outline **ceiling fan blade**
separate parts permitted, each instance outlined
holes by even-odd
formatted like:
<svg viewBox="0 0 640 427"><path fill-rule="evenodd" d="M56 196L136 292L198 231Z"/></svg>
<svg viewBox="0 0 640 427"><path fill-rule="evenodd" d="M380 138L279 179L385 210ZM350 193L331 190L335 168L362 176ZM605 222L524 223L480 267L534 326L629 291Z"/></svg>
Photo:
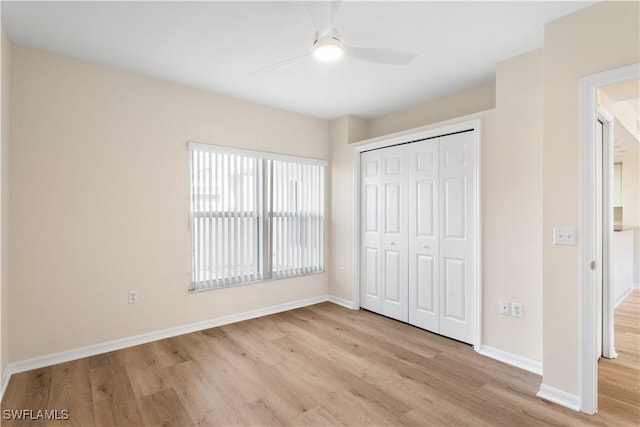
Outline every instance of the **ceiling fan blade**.
<svg viewBox="0 0 640 427"><path fill-rule="evenodd" d="M270 64L255 71L260 72L267 70L278 70L278 71L287 69L292 67L303 61L307 57L311 55L311 53L306 53L306 54L296 57Z"/></svg>
<svg viewBox="0 0 640 427"><path fill-rule="evenodd" d="M417 54L405 51L393 49L376 48L345 47L345 54L351 57L362 61L385 64L398 65L405 65L410 63L417 55Z"/></svg>
<svg viewBox="0 0 640 427"><path fill-rule="evenodd" d="M333 21L341 2L339 1L312 1L310 2L305 2L310 17L320 36L330 33L333 28Z"/></svg>

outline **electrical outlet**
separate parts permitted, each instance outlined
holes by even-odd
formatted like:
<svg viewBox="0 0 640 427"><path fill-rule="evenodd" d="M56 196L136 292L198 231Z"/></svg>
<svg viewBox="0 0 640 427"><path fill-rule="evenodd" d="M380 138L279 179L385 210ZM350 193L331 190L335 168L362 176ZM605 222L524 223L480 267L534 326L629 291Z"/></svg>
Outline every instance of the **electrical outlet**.
<svg viewBox="0 0 640 427"><path fill-rule="evenodd" d="M568 227L553 227L553 245L567 245L576 246L576 228Z"/></svg>
<svg viewBox="0 0 640 427"><path fill-rule="evenodd" d="M512 316L519 318L522 318L523 316L523 305L520 303L514 303L516 302L512 303Z"/></svg>
<svg viewBox="0 0 640 427"><path fill-rule="evenodd" d="M346 267L342 266L340 268L339 274L340 278L344 278L345 276L345 268Z"/></svg>
<svg viewBox="0 0 640 427"><path fill-rule="evenodd" d="M500 314L506 315L510 315L510 308L511 310L510 304L509 302L505 300L501 300L500 303Z"/></svg>
<svg viewBox="0 0 640 427"><path fill-rule="evenodd" d="M130 304L134 304L138 302L138 291L136 290L129 290L128 295L128 303Z"/></svg>

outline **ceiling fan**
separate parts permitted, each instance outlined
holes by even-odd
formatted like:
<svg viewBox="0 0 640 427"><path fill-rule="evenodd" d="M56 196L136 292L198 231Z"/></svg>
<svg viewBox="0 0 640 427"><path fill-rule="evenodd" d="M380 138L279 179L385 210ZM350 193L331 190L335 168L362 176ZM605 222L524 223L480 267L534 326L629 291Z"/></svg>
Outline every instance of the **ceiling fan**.
<svg viewBox="0 0 640 427"><path fill-rule="evenodd" d="M311 50L303 55L275 63L262 68L258 71L269 69L285 69L293 66L305 60L311 55L319 61L326 62L338 61L343 56L367 62L395 65L407 65L418 55L406 51L394 49L369 47L354 47L344 44L338 31L334 26L334 18L340 5L341 1L306 1L306 6L311 19L316 28L313 44Z"/></svg>

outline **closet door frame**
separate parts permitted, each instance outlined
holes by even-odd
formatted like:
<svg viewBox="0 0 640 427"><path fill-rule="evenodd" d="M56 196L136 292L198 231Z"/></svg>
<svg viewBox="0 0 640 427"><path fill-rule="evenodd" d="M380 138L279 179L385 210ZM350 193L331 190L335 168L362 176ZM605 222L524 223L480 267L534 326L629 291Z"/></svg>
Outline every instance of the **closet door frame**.
<svg viewBox="0 0 640 427"><path fill-rule="evenodd" d="M481 205L481 119L475 119L442 126L429 126L408 134L379 139L354 147L353 155L354 167L354 237L355 242L354 247L354 274L352 299L354 309L360 309L360 300L361 224L361 201L360 197L361 177L360 159L362 152L413 142L429 138L433 138L461 132L472 131L475 149L475 190L474 194L476 210L475 223L475 252L476 274L474 278L474 300L475 304L474 311L475 320L474 329L474 349L479 352L482 347L482 274Z"/></svg>

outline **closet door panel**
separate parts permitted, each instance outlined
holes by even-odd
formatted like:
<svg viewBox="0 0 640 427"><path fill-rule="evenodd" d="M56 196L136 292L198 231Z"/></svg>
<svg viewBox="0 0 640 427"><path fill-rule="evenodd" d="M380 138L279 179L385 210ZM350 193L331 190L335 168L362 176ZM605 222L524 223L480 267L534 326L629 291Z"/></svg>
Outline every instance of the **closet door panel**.
<svg viewBox="0 0 640 427"><path fill-rule="evenodd" d="M381 184L382 168L382 156L380 150L361 153L361 251L362 257L360 274L361 286L361 307L380 313L381 305L382 252L381 248L382 218L381 214L382 204Z"/></svg>
<svg viewBox="0 0 640 427"><path fill-rule="evenodd" d="M385 302L401 305L401 291L400 289L402 285L401 280L401 255L400 251L392 250L385 250L384 271L385 269Z"/></svg>
<svg viewBox="0 0 640 427"><path fill-rule="evenodd" d="M443 312L442 314L445 319L462 322L467 322L466 297L466 263L464 259L452 258L447 257L443 259L443 278L444 290L443 295L444 299L443 304Z"/></svg>
<svg viewBox="0 0 640 427"><path fill-rule="evenodd" d="M364 210L364 217L365 233L378 233L379 231L378 209L380 204L379 201L379 183L365 184L363 193L365 209Z"/></svg>
<svg viewBox="0 0 640 427"><path fill-rule="evenodd" d="M414 196L411 201L412 209L411 211L415 217L412 221L415 227L411 236L420 239L435 239L436 233L436 209L437 181L433 176L412 181L410 185L414 191L410 193Z"/></svg>
<svg viewBox="0 0 640 427"><path fill-rule="evenodd" d="M409 297L409 323L434 332L439 332L439 313L438 264L437 260L438 250L438 138L414 143L406 145L409 152L409 200L408 204L409 238L409 275L408 279Z"/></svg>
<svg viewBox="0 0 640 427"><path fill-rule="evenodd" d="M475 319L475 309L474 278L476 273L475 256L475 217L477 213L475 203L474 137L472 132L468 132L440 137L439 158L439 187L440 191L439 204L440 219L439 228L441 234L439 258L440 275L439 280L439 289L441 296L439 301L441 334L468 343L473 343Z"/></svg>
<svg viewBox="0 0 640 427"><path fill-rule="evenodd" d="M393 236L401 235L401 222L404 222L402 216L407 214L405 212L401 212L401 208L402 200L401 196L403 192L403 183L399 182L391 182L384 185L385 191L384 205L385 207L385 227L384 231L386 235Z"/></svg>
<svg viewBox="0 0 640 427"><path fill-rule="evenodd" d="M435 272L437 264L434 256L421 254L415 254L415 272L415 292L410 294L410 300L415 297L415 301L410 301L410 307L414 307L414 313L410 312L410 323L432 330L425 325L418 324L418 317L421 314L425 314L432 315L436 324L432 331L437 332L437 316L434 316L437 312L437 284Z"/></svg>
<svg viewBox="0 0 640 427"><path fill-rule="evenodd" d="M380 295L378 279L378 272L380 271L379 260L380 256L378 248L369 248L365 248L364 270L365 278L364 287L365 295L368 299L372 299L379 302L379 295ZM373 309L376 308L376 303L364 308L369 308Z"/></svg>
<svg viewBox="0 0 640 427"><path fill-rule="evenodd" d="M402 269L403 258L406 256L403 252L401 230L401 217L407 213L400 212L402 201L401 196L403 183L399 182L390 182L385 184L385 196L384 200L385 212L385 224L384 233L386 244L384 248L384 255L383 268L385 272L384 281L384 293L385 297L384 301L388 303L387 308L392 304L390 315L394 314L403 303L401 300L401 287L405 285L402 281L404 275ZM393 161L398 158L392 158Z"/></svg>
<svg viewBox="0 0 640 427"><path fill-rule="evenodd" d="M382 168L383 206L382 213L383 217L382 244L383 259L382 266L382 277L384 281L382 288L381 313L387 316L403 321L408 321L408 296L407 279L408 275L407 204L408 195L407 186L407 175L408 152L405 146L396 146L382 149Z"/></svg>
<svg viewBox="0 0 640 427"><path fill-rule="evenodd" d="M446 239L466 239L466 215L468 210L466 204L467 200L466 193L467 184L465 175L460 177L451 177L443 179L444 204L444 211L443 220L444 232L443 237Z"/></svg>

